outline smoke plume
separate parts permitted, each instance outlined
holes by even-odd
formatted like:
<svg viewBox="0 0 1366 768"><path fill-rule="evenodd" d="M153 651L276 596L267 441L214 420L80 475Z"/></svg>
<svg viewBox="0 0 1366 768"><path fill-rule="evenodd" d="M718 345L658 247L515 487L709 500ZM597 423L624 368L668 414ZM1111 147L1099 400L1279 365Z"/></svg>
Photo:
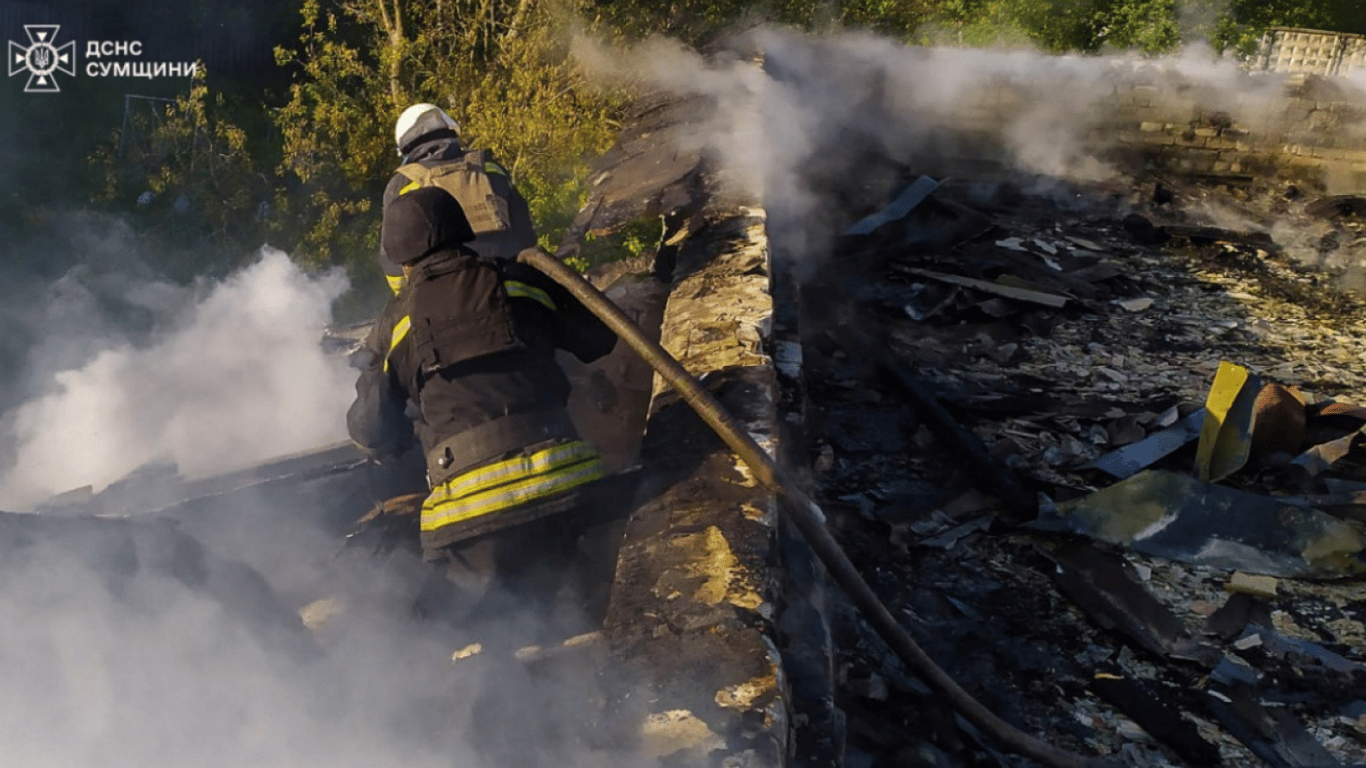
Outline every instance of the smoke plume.
<svg viewBox="0 0 1366 768"><path fill-rule="evenodd" d="M330 305L347 286L340 272L310 279L280 251L266 248L255 263L216 286L201 289L200 299L187 290L156 282L135 282L126 293L128 300L156 316L155 325L165 328L144 345L123 339L96 352L80 366L54 372L51 391L21 406L12 418L16 454L13 466L0 485L0 504L25 509L52 494L88 484L97 490L149 463L172 463L185 475L221 471L345 438L344 415L355 374L341 359L325 356L318 342L330 315ZM64 332L73 324L61 319L89 317L80 305L93 301L76 280L57 281L44 327Z"/></svg>
<svg viewBox="0 0 1366 768"><path fill-rule="evenodd" d="M813 37L775 28L760 28L735 41L727 53L708 58L659 38L622 51L581 35L571 50L584 68L601 82L684 96L706 96L716 105L707 118L688 132L688 142L707 151L722 181L758 200L781 226L769 228L775 247L800 256L821 253L845 212L829 211L830 187L840 185L846 190L877 182L867 172L880 164L875 155L935 174L954 157L989 157L1014 170L1071 181L1113 180L1118 173L1106 153L1115 149L1113 125L1138 122L1124 112L1159 93L1183 105L1189 114L1229 110L1242 126L1254 128L1284 113L1283 80L1247 73L1235 61L1219 57L1206 45L1193 45L1173 55L1154 60L1128 54L1105 56L1051 56L1029 51L913 47L864 33L848 32Z"/></svg>
<svg viewBox="0 0 1366 768"><path fill-rule="evenodd" d="M548 691L506 654L527 643L526 615L515 603L496 626L457 626L416 617L415 598L432 571L416 551L416 534L380 556L361 546L342 548L336 493L302 483L283 499L245 489L168 520L134 513L131 520L0 511L0 764L39 768L167 768L174 766L289 768L368 768L379 765L443 768L489 764L474 745L494 739L516 765L638 765L629 755L576 753L558 734L564 713L547 714ZM357 372L320 350L320 334L346 281L339 273L309 277L278 250L264 249L252 264L225 279L186 287L163 282L135 263L117 227L91 237L89 252L64 255L74 262L32 293L31 316L5 319L38 332L28 344L31 400L9 414L15 459L2 487L6 506L17 509L79 484L104 485L150 463L173 463L182 474L211 473L344 439L344 414ZM479 641L491 652L453 665L451 651ZM99 254L122 250L123 270ZM578 693L567 688L560 697L579 710Z"/></svg>

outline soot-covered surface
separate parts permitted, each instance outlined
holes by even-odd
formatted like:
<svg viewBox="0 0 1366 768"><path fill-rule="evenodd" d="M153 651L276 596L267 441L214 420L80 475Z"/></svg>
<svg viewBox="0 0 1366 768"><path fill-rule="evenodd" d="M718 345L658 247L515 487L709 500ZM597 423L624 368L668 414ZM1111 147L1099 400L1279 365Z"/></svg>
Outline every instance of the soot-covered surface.
<svg viewBox="0 0 1366 768"><path fill-rule="evenodd" d="M861 236L844 236L805 282L801 318L805 407L817 495L840 539L889 607L940 665L998 715L1033 735L1082 754L1112 755L1129 765L1336 765L1366 762L1366 598L1358 556L1339 562L1341 580L1257 579L1255 557L1236 569L1141 555L1126 545L1020 527L1039 511L1120 482L1086 464L1202 408L1221 360L1301 392L1303 403L1365 402L1361 304L1354 292L1361 227L1351 206L1273 183L1139 178L1086 186L980 168L958 175L906 215ZM1023 765L1022 759L997 754L899 663L835 593L837 703L848 715L846 766ZM1219 483L1267 498L1352 490L1364 479L1355 447L1315 478L1290 475L1270 449ZM908 378L930 392L962 431L954 439L903 383ZM1191 476L1197 447L1191 441L1152 467ZM1350 547L1360 506L1318 507L1349 521L1328 546ZM1288 458L1313 445L1312 438L1276 446ZM1025 492L1012 497L995 481L1004 473ZM984 449L976 459L961 449L965 439Z"/></svg>

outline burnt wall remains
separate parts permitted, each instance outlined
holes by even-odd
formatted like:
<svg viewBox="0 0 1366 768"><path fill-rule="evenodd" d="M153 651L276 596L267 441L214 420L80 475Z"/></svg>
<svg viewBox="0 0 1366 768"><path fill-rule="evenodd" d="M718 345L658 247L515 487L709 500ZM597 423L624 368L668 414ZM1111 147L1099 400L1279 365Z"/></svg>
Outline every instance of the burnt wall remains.
<svg viewBox="0 0 1366 768"><path fill-rule="evenodd" d="M934 118L935 155L943 158L946 142L950 156L988 158L1049 173L1101 180L1114 174L1150 172L1216 176L1275 178L1331 194L1351 194L1366 191L1366 91L1353 80L1304 74L1206 72L1193 74L1170 67L1097 63L1110 68L1106 76L1081 83L1070 94L1068 82L1026 82L1004 77L977 84L963 94L958 106Z"/></svg>

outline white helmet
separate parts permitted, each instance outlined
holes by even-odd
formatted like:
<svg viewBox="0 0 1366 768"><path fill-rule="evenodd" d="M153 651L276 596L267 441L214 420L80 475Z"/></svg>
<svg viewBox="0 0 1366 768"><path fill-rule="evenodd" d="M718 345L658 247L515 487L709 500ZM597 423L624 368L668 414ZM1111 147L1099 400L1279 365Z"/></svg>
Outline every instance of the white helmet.
<svg viewBox="0 0 1366 768"><path fill-rule="evenodd" d="M455 133L458 139L460 128L459 124L443 110L433 104L419 103L406 108L398 119L395 128L395 140L400 155L404 154L404 149L414 143L423 136L438 130L449 130Z"/></svg>

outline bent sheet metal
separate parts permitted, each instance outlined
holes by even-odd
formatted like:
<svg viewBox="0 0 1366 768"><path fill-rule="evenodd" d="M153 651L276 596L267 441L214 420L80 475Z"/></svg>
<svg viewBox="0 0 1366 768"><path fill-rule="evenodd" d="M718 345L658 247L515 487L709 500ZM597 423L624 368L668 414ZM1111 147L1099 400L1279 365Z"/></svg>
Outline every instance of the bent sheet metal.
<svg viewBox="0 0 1366 768"><path fill-rule="evenodd" d="M1208 394L1198 446L1195 470L1201 480L1218 481L1242 467L1249 458L1254 425L1255 403L1261 387L1260 379L1245 368L1225 362L1221 362Z"/></svg>
<svg viewBox="0 0 1366 768"><path fill-rule="evenodd" d="M1029 527L1056 532L1078 533L1146 554L1185 562L1288 578L1340 578L1366 572L1366 564L1359 555L1366 545L1359 527L1318 510L1290 504L1282 500L1208 483L1177 473L1151 469L1082 498L1054 505L1042 505L1038 519Z"/></svg>

